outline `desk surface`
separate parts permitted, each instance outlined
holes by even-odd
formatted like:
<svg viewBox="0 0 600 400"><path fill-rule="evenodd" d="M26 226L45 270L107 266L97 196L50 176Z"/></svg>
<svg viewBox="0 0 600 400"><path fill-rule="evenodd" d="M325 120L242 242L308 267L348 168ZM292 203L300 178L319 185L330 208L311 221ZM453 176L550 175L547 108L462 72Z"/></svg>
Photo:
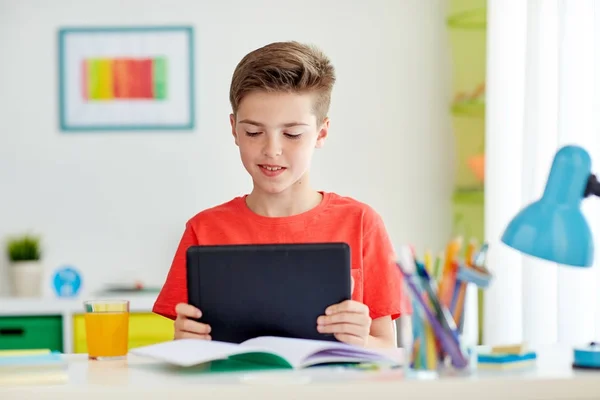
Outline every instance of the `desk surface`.
<svg viewBox="0 0 600 400"><path fill-rule="evenodd" d="M495 398L508 399L583 399L600 398L600 372L572 370L571 365L572 354L569 348L547 348L538 352L537 367L528 370L499 372L485 371L457 374L447 374L438 379L414 376L402 369L382 371L363 371L355 369L333 368L322 368L299 371L277 371L222 373L203 373L198 369L180 369L130 355L126 361L88 361L86 355L69 355L68 383L45 386L26 386L0 387L0 399L18 399L29 398L42 399L51 398L88 400L97 398L108 399L117 394L130 394L134 398L154 399L177 399L194 397L227 399L305 399L330 398L351 399L429 399L438 397L468 399Z"/></svg>

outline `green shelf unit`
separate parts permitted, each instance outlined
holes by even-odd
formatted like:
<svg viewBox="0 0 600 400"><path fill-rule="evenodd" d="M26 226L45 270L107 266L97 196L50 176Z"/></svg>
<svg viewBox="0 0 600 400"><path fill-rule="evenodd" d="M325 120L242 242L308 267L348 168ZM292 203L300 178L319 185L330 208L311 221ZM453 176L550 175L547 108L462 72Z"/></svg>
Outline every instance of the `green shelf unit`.
<svg viewBox="0 0 600 400"><path fill-rule="evenodd" d="M454 136L456 165L454 186L455 190L452 200L452 228L454 237L461 236L466 240L475 239L481 244L484 240L484 196L485 130L485 91L487 39L487 0L450 0L448 6L447 22L450 50L452 57L452 91L454 95L449 107L452 123L452 131ZM482 328L483 292L479 290L479 343L482 338Z"/></svg>
<svg viewBox="0 0 600 400"><path fill-rule="evenodd" d="M448 27L456 29L477 30L486 30L487 26L487 8L483 7L480 8L452 13L447 19L447 23Z"/></svg>
<svg viewBox="0 0 600 400"><path fill-rule="evenodd" d="M477 189L473 190L461 190L456 192L453 196L453 232L454 236L462 236L465 240L476 239L479 243L483 243L484 237L484 193L483 189Z"/></svg>
<svg viewBox="0 0 600 400"><path fill-rule="evenodd" d="M455 103L451 105L451 112L453 116L459 116L479 118L485 118L485 103L482 101L467 101L465 102Z"/></svg>
<svg viewBox="0 0 600 400"><path fill-rule="evenodd" d="M461 236L467 240L476 239L480 245L483 243L485 238L484 229L484 203L485 195L483 187L471 190L459 190L454 193L453 198L453 232L454 236ZM482 344L483 334L483 320L484 316L483 312L484 298L484 294L483 290L478 290L478 343Z"/></svg>
<svg viewBox="0 0 600 400"><path fill-rule="evenodd" d="M485 118L461 115L455 115L451 120L454 139L455 144L454 148L456 163L456 167L454 181L454 186L457 191L462 191L474 189L482 190L484 184L470 163L473 159L485 154ZM484 107L481 107L482 111Z"/></svg>
<svg viewBox="0 0 600 400"><path fill-rule="evenodd" d="M453 201L457 202L475 204L483 204L484 200L484 187L478 188L472 188L462 189L458 190L453 193Z"/></svg>
<svg viewBox="0 0 600 400"><path fill-rule="evenodd" d="M16 350L47 349L54 351L63 352L62 320L62 316L59 315L55 316L14 316L0 317L0 350Z"/></svg>

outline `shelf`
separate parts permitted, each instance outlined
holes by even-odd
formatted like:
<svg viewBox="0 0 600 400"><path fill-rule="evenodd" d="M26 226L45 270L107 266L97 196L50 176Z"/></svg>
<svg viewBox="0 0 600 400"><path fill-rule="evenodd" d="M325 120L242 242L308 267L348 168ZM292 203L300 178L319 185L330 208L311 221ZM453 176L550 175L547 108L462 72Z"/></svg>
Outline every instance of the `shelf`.
<svg viewBox="0 0 600 400"><path fill-rule="evenodd" d="M460 189L455 191L453 195L453 202L465 204L465 203L478 204L483 204L484 200L484 188L475 188L473 189Z"/></svg>
<svg viewBox="0 0 600 400"><path fill-rule="evenodd" d="M482 118L485 117L485 103L482 101L472 101L470 102L463 102L452 104L451 109L451 113L456 116L462 116Z"/></svg>
<svg viewBox="0 0 600 400"><path fill-rule="evenodd" d="M476 9L462 12L452 15L447 18L447 25L452 28L470 30L485 30L487 27L487 8Z"/></svg>

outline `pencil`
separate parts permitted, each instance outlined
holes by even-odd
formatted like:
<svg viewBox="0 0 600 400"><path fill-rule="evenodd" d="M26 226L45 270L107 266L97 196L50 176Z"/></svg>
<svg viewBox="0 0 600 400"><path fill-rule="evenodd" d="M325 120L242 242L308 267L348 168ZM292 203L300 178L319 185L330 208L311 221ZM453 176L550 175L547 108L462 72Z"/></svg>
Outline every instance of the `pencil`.
<svg viewBox="0 0 600 400"><path fill-rule="evenodd" d="M453 311L453 317L455 321L457 326L460 326L463 312L464 312L465 298L467 286L465 282L461 282L461 284L458 290L458 294L455 305Z"/></svg>
<svg viewBox="0 0 600 400"><path fill-rule="evenodd" d="M441 262L443 255L443 253L439 253L436 258L435 262L434 271L433 275L436 282L439 282L441 278Z"/></svg>
<svg viewBox="0 0 600 400"><path fill-rule="evenodd" d="M456 259L462 245L462 237L459 236L449 243L446 250L444 266L443 268L441 281L439 285L439 295L440 299L445 306L449 307L451 301L456 278L457 267L456 263Z"/></svg>
<svg viewBox="0 0 600 400"><path fill-rule="evenodd" d="M433 370L437 369L437 346L436 346L434 333L430 323L426 322L425 325L426 354L426 366L428 370Z"/></svg>
<svg viewBox="0 0 600 400"><path fill-rule="evenodd" d="M431 276L433 272L432 259L431 252L428 250L427 250L424 255L424 262L425 268L427 272Z"/></svg>
<svg viewBox="0 0 600 400"><path fill-rule="evenodd" d="M476 245L476 239L471 239L468 245L466 250L465 261L465 265L469 267L470 267L474 264L473 255L474 257L474 252Z"/></svg>

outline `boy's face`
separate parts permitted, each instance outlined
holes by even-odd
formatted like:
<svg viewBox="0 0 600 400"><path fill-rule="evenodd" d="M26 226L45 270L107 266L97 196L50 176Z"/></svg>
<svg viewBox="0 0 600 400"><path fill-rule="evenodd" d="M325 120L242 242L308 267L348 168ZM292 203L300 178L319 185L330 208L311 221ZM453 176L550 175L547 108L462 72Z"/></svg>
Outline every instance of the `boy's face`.
<svg viewBox="0 0 600 400"><path fill-rule="evenodd" d="M243 165L252 177L255 188L271 194L280 193L300 183L309 169L314 149L323 146L329 126L328 118L318 125L313 109L313 95L306 94L253 92L245 96L239 105L237 114L230 117L235 142L239 149Z"/></svg>

